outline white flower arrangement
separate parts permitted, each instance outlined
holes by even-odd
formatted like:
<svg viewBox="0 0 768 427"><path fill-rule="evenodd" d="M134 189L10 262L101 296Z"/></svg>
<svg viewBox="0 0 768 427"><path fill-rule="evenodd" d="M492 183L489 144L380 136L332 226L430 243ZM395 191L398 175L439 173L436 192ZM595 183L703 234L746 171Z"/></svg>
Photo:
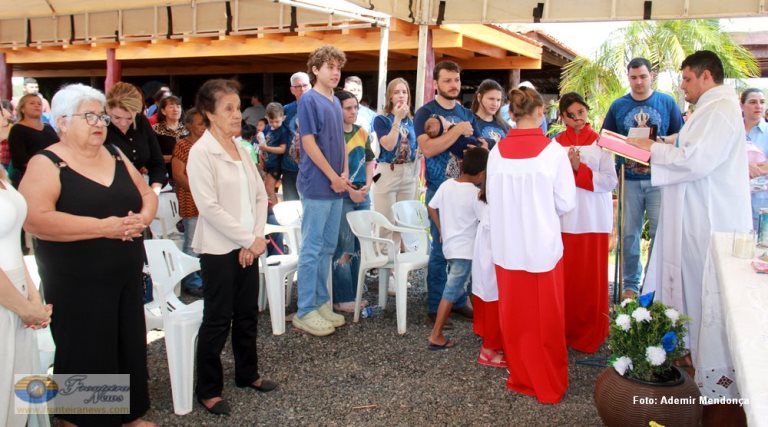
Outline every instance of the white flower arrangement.
<svg viewBox="0 0 768 427"><path fill-rule="evenodd" d="M686 333L685 324L689 320L687 316L659 302L653 302L654 293L650 293L633 299L627 299L612 308L608 345L612 353L608 363L621 375L630 378L652 382L665 382L674 377L673 361L685 354L684 337Z"/></svg>
<svg viewBox="0 0 768 427"><path fill-rule="evenodd" d="M631 316L638 322L649 322L652 320L650 311L644 307L638 307L632 312Z"/></svg>
<svg viewBox="0 0 768 427"><path fill-rule="evenodd" d="M665 315L671 320L673 325L676 325L680 317L680 313L676 310L672 308L669 308L665 310Z"/></svg>
<svg viewBox="0 0 768 427"><path fill-rule="evenodd" d="M614 368L620 375L624 376L625 372L633 368L632 360L629 357L623 356L616 359L613 363Z"/></svg>
<svg viewBox="0 0 768 427"><path fill-rule="evenodd" d="M665 362L666 358L666 352L663 347L657 346L650 346L646 348L646 360L653 366L660 366Z"/></svg>
<svg viewBox="0 0 768 427"><path fill-rule="evenodd" d="M623 331L628 332L631 327L631 319L629 315L625 314L621 314L616 317L615 322Z"/></svg>

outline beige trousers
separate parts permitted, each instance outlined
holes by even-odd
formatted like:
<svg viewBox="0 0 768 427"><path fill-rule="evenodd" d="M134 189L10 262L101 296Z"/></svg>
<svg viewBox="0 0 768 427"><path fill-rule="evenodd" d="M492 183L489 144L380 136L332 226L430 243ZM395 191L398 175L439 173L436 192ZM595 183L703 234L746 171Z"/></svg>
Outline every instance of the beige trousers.
<svg viewBox="0 0 768 427"><path fill-rule="evenodd" d="M416 196L417 185L418 181L418 164L415 160L414 162L399 164L394 164L394 169L391 169L390 163L379 163L376 168L374 176L380 172L381 176L373 186L372 191L373 210L384 215L390 222L395 223L392 206L397 202L407 200L414 200ZM394 240L396 247L399 247L400 238L398 233L394 233L383 230L380 237Z"/></svg>

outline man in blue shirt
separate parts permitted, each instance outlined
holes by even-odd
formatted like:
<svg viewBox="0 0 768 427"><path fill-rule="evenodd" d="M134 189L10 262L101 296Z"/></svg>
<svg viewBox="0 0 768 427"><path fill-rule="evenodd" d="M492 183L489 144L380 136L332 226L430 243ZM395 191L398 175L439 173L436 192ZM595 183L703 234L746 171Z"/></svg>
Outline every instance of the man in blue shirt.
<svg viewBox="0 0 768 427"><path fill-rule="evenodd" d="M285 121L285 125L291 135L291 139L287 145L287 153L283 156L282 163L283 179L282 183L283 189L283 201L299 200L299 194L297 188L299 149L299 141L300 137L298 123L298 102L302 95L311 89L309 74L302 72L295 72L290 79L290 91L296 100L284 106Z"/></svg>
<svg viewBox="0 0 768 427"><path fill-rule="evenodd" d="M441 184L446 178L446 169L450 156L449 148L462 136L476 136L474 127L475 115L468 109L463 107L459 101L461 94L460 66L453 61L443 61L435 65L433 73L434 84L438 93L434 100L424 105L416 111L414 119L414 128L419 148L426 158L426 174L427 182L426 203L428 204ZM427 273L428 311L429 319L434 322L447 277L447 263L444 257L438 229L430 218L432 245ZM432 138L424 132L425 122L433 115L441 116L453 125L438 136ZM473 311L467 304L467 297L466 293L455 302L453 310L467 318L473 318Z"/></svg>
<svg viewBox="0 0 768 427"><path fill-rule="evenodd" d="M334 95L334 89L339 83L342 68L347 60L344 53L334 47L326 45L311 52L308 62L309 70L315 82L313 88L302 95L298 108L298 116L301 150L299 165L298 185L304 214L301 225L303 242L300 248L298 270L298 310L293 319L293 326L315 336L328 336L345 323L344 317L333 312L328 304L329 294L326 286L330 270L331 260L336 248L341 218L343 196L351 187L348 177L348 169L343 126L343 118L340 102Z"/></svg>
<svg viewBox="0 0 768 427"><path fill-rule="evenodd" d="M627 66L631 92L613 102L607 113L602 128L627 136L630 128L656 126L658 136L677 134L683 125L682 115L679 108L671 96L651 89L653 76L650 62L644 58L633 58ZM623 249L623 288L622 299L635 296L638 292L643 268L640 261L640 243L645 215L647 212L652 248L658 221L661 198L661 189L652 187L650 177L650 167L617 157L617 165L624 163L625 169L623 212L624 210Z"/></svg>

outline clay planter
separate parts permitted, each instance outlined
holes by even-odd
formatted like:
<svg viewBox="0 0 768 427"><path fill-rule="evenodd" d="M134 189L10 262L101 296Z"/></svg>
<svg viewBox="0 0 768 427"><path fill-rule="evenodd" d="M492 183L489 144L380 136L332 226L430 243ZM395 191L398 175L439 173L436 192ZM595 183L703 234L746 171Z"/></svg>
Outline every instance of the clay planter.
<svg viewBox="0 0 768 427"><path fill-rule="evenodd" d="M699 402L700 392L694 381L686 372L674 367L678 375L677 379L666 383L652 383L623 377L612 367L608 367L597 378L594 397L597 410L600 417L607 426L628 427L632 426L647 427L650 420L666 426L700 426L703 407Z"/></svg>

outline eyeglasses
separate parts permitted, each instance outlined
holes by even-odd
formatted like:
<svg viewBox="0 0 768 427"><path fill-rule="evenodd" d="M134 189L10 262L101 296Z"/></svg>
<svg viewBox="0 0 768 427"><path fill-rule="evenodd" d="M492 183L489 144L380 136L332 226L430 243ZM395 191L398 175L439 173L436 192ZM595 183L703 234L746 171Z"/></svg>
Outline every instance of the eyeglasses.
<svg viewBox="0 0 768 427"><path fill-rule="evenodd" d="M298 85L293 85L290 87L295 88L305 88L311 86L308 84L300 84Z"/></svg>
<svg viewBox="0 0 768 427"><path fill-rule="evenodd" d="M98 114L90 112L79 114L75 114L69 115L73 117L78 116L83 116L85 119L87 124L91 126L96 126L99 120L103 121L107 126L111 123L112 119L109 115L105 114ZM62 117L67 117L66 115Z"/></svg>

